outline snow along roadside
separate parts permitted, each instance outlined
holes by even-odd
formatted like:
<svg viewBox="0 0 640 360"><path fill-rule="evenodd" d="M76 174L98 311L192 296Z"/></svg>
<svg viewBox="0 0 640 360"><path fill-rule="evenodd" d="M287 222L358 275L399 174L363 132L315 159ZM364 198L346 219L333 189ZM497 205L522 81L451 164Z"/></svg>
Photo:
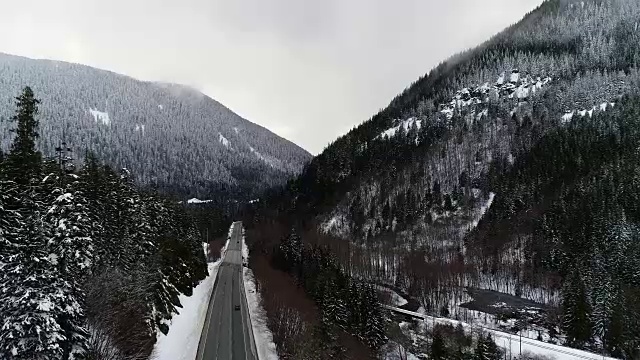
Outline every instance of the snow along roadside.
<svg viewBox="0 0 640 360"><path fill-rule="evenodd" d="M158 331L157 340L150 358L152 360L191 360L195 359L214 284L217 275L218 269L228 245L233 228L233 224L229 231L226 243L221 251L221 258L212 263L208 263L208 276L193 289L193 296L187 296L180 293L179 300L182 307L172 318L170 324L169 331L167 336ZM208 244L203 243L203 248L206 256L208 252Z"/></svg>
<svg viewBox="0 0 640 360"><path fill-rule="evenodd" d="M243 274L245 294L250 314L251 323L259 360L278 360L278 357L272 334L268 327L266 312L261 304L261 298L256 289L256 282L252 270L243 265ZM243 227L242 240L242 254L244 263L248 263L249 253L245 240L245 232Z"/></svg>

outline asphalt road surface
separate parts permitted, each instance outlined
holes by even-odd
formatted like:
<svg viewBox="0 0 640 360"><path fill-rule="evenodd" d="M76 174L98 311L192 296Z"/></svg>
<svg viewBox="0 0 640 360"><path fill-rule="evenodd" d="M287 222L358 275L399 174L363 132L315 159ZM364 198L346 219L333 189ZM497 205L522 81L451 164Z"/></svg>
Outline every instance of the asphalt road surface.
<svg viewBox="0 0 640 360"><path fill-rule="evenodd" d="M236 221L233 225L232 235L217 274L198 349L196 360L231 359L245 360L252 359L257 359L252 329L250 324L249 313L245 296L242 277L242 223ZM236 311L236 306L240 307Z"/></svg>

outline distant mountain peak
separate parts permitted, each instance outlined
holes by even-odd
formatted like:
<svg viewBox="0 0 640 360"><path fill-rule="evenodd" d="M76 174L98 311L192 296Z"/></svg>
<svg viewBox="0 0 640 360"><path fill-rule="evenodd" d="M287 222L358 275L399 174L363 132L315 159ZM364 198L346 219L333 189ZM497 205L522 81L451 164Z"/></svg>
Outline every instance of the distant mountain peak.
<svg viewBox="0 0 640 360"><path fill-rule="evenodd" d="M39 146L45 155L52 155L56 144L64 137L80 157L92 150L101 160L118 167L127 167L141 184L152 185L182 194L206 197L215 189L249 194L282 183L300 171L311 155L305 150L262 127L246 120L212 98L189 86L163 82L144 82L123 75L82 65L50 60L37 60L0 53L0 118L9 119L14 111L14 99L24 86L31 86L40 102L41 137ZM7 129L12 127L12 123L1 121L0 145L7 150L11 136Z"/></svg>

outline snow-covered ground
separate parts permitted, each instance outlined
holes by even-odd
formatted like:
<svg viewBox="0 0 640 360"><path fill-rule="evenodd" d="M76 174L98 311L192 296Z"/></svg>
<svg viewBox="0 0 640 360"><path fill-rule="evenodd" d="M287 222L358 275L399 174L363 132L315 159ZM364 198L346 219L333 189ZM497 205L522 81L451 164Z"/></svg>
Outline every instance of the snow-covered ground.
<svg viewBox="0 0 640 360"><path fill-rule="evenodd" d="M252 271L247 267L243 267L244 287L250 314L251 322L259 360L277 360L278 358L276 347L273 341L273 336L267 325L267 318L265 310L261 305L261 299L260 295L256 290L256 283ZM242 250L244 262L248 261L249 255L248 248L244 239L244 228L243 231L243 243Z"/></svg>
<svg viewBox="0 0 640 360"><path fill-rule="evenodd" d="M268 165L274 168L279 168L282 166L281 165L277 159L265 156L253 148L253 147L249 146L251 152L259 159Z"/></svg>
<svg viewBox="0 0 640 360"><path fill-rule="evenodd" d="M91 114L94 118L95 123L101 122L105 125L110 125L111 121L109 115L106 111L104 112L97 110L98 109L89 108L90 115Z"/></svg>
<svg viewBox="0 0 640 360"><path fill-rule="evenodd" d="M576 116L584 117L587 115L592 118L594 112L598 111L604 112L614 107L616 103L614 102L604 102L598 106L594 106L590 109L576 110L566 112L561 118L561 123L567 123L571 122L575 115Z"/></svg>
<svg viewBox="0 0 640 360"><path fill-rule="evenodd" d="M396 126L386 130L379 135L380 138L389 138L394 137L396 133L402 129L404 129L404 132L408 132L415 124L416 130L420 130L422 124L421 120L417 120L413 117L408 119L401 122Z"/></svg>
<svg viewBox="0 0 640 360"><path fill-rule="evenodd" d="M377 287L379 291L388 294L388 297L391 302L391 305L399 307L404 305L408 303L408 301L397 293L397 292L387 287L378 285Z"/></svg>
<svg viewBox="0 0 640 360"><path fill-rule="evenodd" d="M488 210L492 204L495 197L495 193L491 192L490 191L489 196L489 197L486 202L482 205L481 206L478 212L476 213L474 218L471 224L471 229L472 229L476 228L479 222Z"/></svg>
<svg viewBox="0 0 640 360"><path fill-rule="evenodd" d="M576 359L590 359L615 360L613 358L585 351L525 338L521 339L519 335L515 335L491 329L476 326L472 326L466 323L450 319L434 317L417 312L406 311L402 309L394 308L394 311L402 313L418 318L422 318L426 326L432 326L435 324L440 324L456 326L461 323L466 331L473 331L471 332L483 331L491 334L496 344L504 349L508 358L520 357L520 351L543 356L550 358L571 360Z"/></svg>
<svg viewBox="0 0 640 360"><path fill-rule="evenodd" d="M220 132L219 135L219 139L220 143L222 143L225 147L229 148L230 147L230 143L228 139L226 139Z"/></svg>
<svg viewBox="0 0 640 360"><path fill-rule="evenodd" d="M194 198L187 200L187 203L190 204L196 204L209 203L213 201L211 200L202 200L195 198Z"/></svg>
<svg viewBox="0 0 640 360"><path fill-rule="evenodd" d="M492 87L487 82L480 86L475 86L458 90L449 103L440 104L441 109L439 112L444 115L447 120L451 120L456 112L458 112L465 108L474 107L480 107L472 110L474 118L480 119L488 114L481 115L486 109L486 104L492 99L498 99L505 96L510 99L516 99L519 103L527 100L531 94L535 94L552 81L552 77L543 77L521 76L519 70L513 69L509 77L509 81L506 81L506 74L504 71Z"/></svg>
<svg viewBox="0 0 640 360"><path fill-rule="evenodd" d="M350 231L350 222L343 210L341 208L337 208L332 212L331 217L324 221L320 224L319 228L323 233L327 234L331 234L339 236L347 236Z"/></svg>
<svg viewBox="0 0 640 360"><path fill-rule="evenodd" d="M150 359L155 360L192 360L196 358L198 346L204 324L205 318L218 269L222 259L216 261L208 264L209 275L199 284L194 288L192 296L188 296L180 294L179 299L182 306L178 313L174 315L170 322L168 335L165 335L159 332L155 346ZM203 248L206 256L208 250L208 244L204 243ZM223 254L228 245L229 236L227 242L222 250Z"/></svg>

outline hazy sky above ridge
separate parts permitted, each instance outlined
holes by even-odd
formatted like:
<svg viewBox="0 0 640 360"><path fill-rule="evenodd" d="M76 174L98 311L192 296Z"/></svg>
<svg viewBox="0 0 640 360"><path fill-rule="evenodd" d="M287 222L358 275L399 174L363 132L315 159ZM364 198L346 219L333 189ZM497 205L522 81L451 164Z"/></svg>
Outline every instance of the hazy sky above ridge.
<svg viewBox="0 0 640 360"><path fill-rule="evenodd" d="M478 44L519 19L543 1L539 0L336 0L314 1L288 0L117 0L104 1L82 0L5 1L0 14L0 52L37 58L46 58L80 63L125 74L143 80L177 82L195 87L249 120L264 126L317 155L328 143L375 113L412 82L450 55Z"/></svg>

